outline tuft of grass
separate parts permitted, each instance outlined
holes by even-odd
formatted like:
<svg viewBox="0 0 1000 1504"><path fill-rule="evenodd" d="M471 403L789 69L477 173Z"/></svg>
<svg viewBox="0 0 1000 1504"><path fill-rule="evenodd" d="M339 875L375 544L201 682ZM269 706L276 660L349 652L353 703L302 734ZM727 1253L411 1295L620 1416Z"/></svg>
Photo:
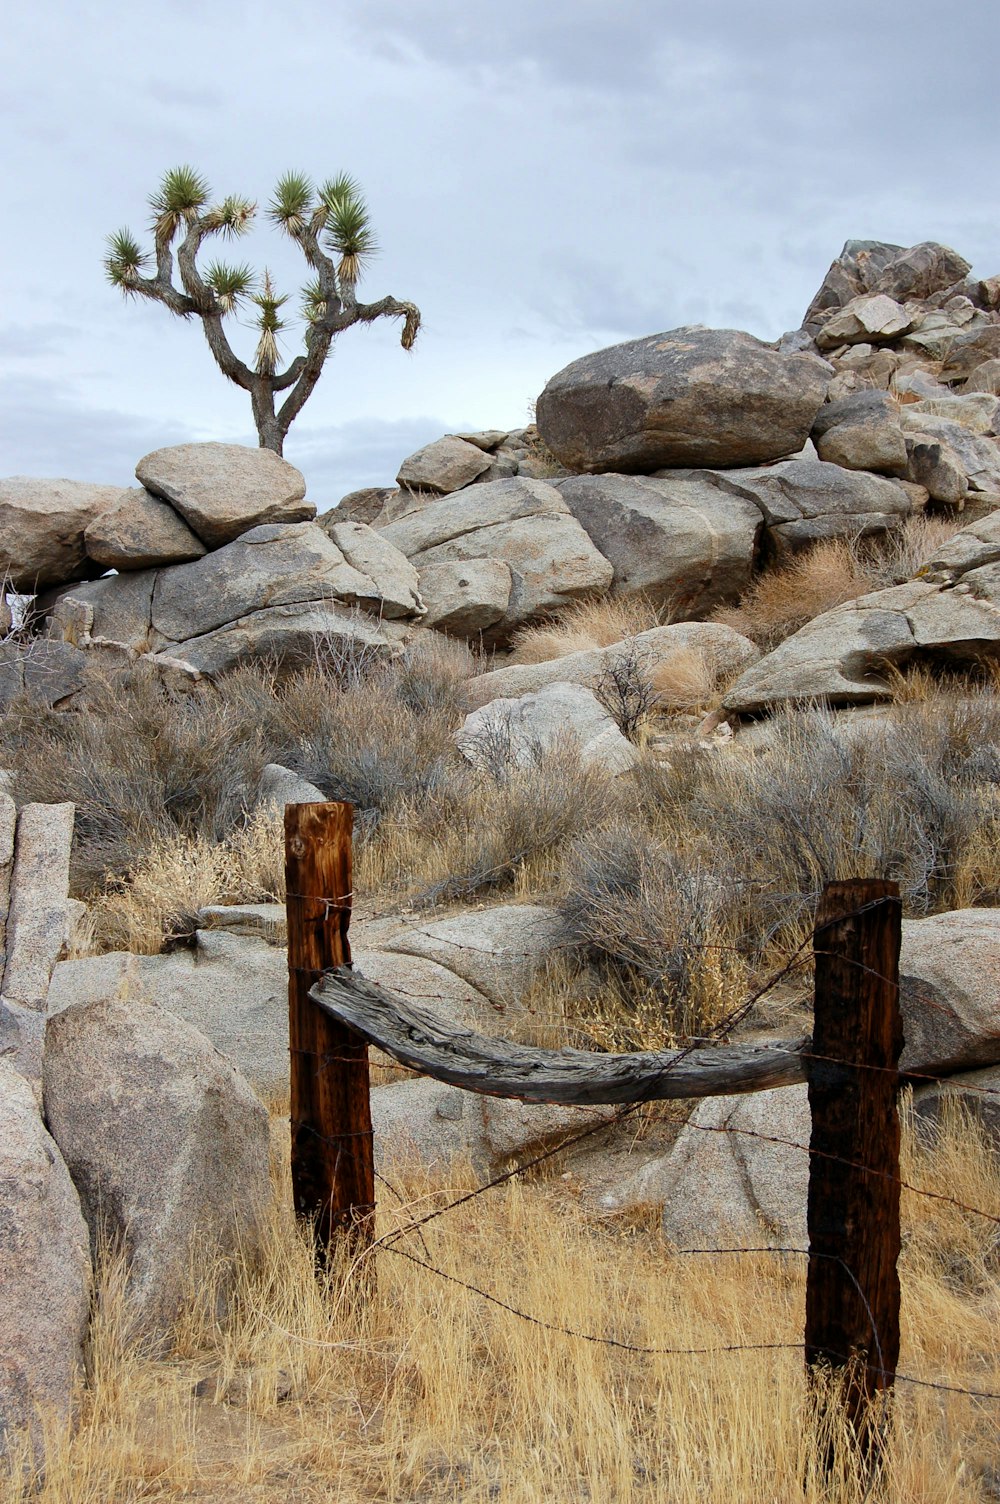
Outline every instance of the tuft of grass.
<svg viewBox="0 0 1000 1504"><path fill-rule="evenodd" d="M642 597L623 600L606 597L601 599L580 601L569 608L555 621L522 628L514 636L509 664L539 663L580 651L589 651L613 645L641 632L664 624L663 613Z"/></svg>

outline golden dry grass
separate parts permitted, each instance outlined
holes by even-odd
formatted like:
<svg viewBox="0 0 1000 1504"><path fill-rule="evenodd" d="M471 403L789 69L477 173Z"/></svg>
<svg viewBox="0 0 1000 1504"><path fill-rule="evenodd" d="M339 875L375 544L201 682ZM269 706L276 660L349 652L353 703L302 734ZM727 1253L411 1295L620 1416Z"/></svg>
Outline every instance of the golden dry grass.
<svg viewBox="0 0 1000 1504"><path fill-rule="evenodd" d="M153 1359L125 1341L119 1266L105 1268L92 1347L92 1374L75 1435L51 1428L43 1481L35 1488L13 1476L0 1484L0 1504L109 1504L142 1499L285 1504L289 1501L499 1501L504 1504L591 1500L596 1504L750 1504L757 1499L860 1504L861 1489L849 1475L822 1484L811 1467L815 1438L798 1350L688 1356L642 1355L573 1338L526 1322L393 1252L379 1254L377 1295L368 1307L353 1307L337 1277L326 1291L314 1281L309 1245L292 1221L284 1164L285 1130L278 1127L275 1205L264 1262L243 1270L227 1319L217 1318L213 1281L205 1270L191 1271L196 1291L167 1356ZM553 1324L642 1347L680 1348L802 1341L804 1260L779 1257L686 1257L670 1252L650 1216L596 1225L553 1179L501 1189L444 1216L398 1248ZM904 1194L902 1373L984 1390L1000 1389L1000 1294L995 1227L951 1205ZM888 1474L872 1498L891 1504L979 1504L979 1474L997 1456L997 1404L900 1384ZM955 1117L932 1150L905 1136L904 1177L920 1185L1000 1215L999 1163L967 1122ZM390 1177L406 1203L396 1207L387 1192L379 1213L382 1232L470 1184L468 1171L456 1165L446 1185L403 1167Z"/></svg>
<svg viewBox="0 0 1000 1504"><path fill-rule="evenodd" d="M574 653L607 647L664 623L663 613L642 597L623 599L607 597L602 599L582 601L570 607L555 621L521 629L514 637L509 664L539 663Z"/></svg>

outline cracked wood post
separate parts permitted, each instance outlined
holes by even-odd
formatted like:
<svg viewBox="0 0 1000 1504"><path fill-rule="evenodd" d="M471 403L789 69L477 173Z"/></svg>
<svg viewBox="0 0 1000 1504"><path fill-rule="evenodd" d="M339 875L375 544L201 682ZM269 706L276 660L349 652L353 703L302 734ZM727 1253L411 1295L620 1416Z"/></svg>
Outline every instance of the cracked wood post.
<svg viewBox="0 0 1000 1504"><path fill-rule="evenodd" d="M362 1253L374 1237L374 1170L367 1042L352 1029L334 1019L312 1001L308 994L327 968L351 963L348 935L352 896L352 805L344 803L314 803L285 806L285 861L288 934L292 1187L296 1214L314 1220L319 1262L325 1266L334 1240L344 1237L349 1254Z"/></svg>
<svg viewBox="0 0 1000 1504"><path fill-rule="evenodd" d="M898 1064L903 1042L899 997L901 907L898 884L876 878L827 883L816 914L814 1057L807 1060L808 1093L812 1119L808 1207L809 1257L806 1300L806 1364L814 1383L823 1372L843 1381L839 1390L863 1470L878 1468L888 1433L888 1417L881 1403L893 1386L899 1350L900 1289L897 1268L900 1243ZM834 1460L831 1442L824 1457L828 1468Z"/></svg>

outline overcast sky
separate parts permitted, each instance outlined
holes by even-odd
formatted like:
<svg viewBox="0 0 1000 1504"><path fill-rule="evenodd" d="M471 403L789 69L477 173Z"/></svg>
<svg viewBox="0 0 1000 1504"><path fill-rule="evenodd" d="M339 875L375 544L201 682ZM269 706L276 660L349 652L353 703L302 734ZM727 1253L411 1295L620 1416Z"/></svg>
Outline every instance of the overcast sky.
<svg viewBox="0 0 1000 1504"><path fill-rule="evenodd" d="M448 430L521 426L546 379L572 359L600 346L694 322L746 329L768 340L795 326L845 238L943 239L986 276L1000 271L1000 233L993 176L998 142L997 68L1000 8L983 0L823 0L371 0L353 5L336 0L103 0L98 4L41 1L7 10L0 49L5 180L0 319L0 472L129 483L136 460L149 449L190 439L255 442L247 397L218 374L199 330L154 304L126 304L102 279L103 236L124 223L146 235L148 195L168 166L193 163L222 195L236 190L265 203L279 174L296 167L319 179L346 169L364 184L382 249L359 291L367 301L389 293L420 305L425 325L413 353L403 353L393 324L346 331L285 447L322 509L356 486L391 483L402 457ZM283 289L295 293L303 280L293 247L263 226L235 254L272 267Z"/></svg>

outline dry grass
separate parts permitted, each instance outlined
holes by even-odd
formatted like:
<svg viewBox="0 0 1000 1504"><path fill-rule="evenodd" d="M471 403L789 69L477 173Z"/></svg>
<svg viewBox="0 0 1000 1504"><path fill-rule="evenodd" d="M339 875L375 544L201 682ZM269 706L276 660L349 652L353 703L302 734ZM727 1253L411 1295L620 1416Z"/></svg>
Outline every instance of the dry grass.
<svg viewBox="0 0 1000 1504"><path fill-rule="evenodd" d="M849 1475L821 1481L814 1472L815 1426L808 1406L799 1351L645 1356L574 1339L525 1322L388 1250L379 1255L377 1292L369 1308L353 1307L338 1279L326 1291L314 1280L309 1245L292 1221L287 1181L281 1169L267 1253L262 1265L242 1270L238 1297L223 1322L216 1317L213 1280L198 1270L198 1288L168 1357L152 1360L124 1340L120 1268L106 1268L92 1346L92 1375L75 1437L51 1428L44 1477L35 1489L15 1477L0 1483L0 1504L96 1504L143 1499L264 1504L468 1499L474 1504L577 1504L746 1504L755 1499L860 1504L863 1490ZM686 1257L673 1254L647 1217L596 1226L555 1181L508 1186L449 1214L399 1248L558 1326L645 1347L680 1348L802 1340L804 1260L774 1257ZM980 1389L1000 1389L1000 1284L993 1227L951 1205L904 1194L902 1373ZM870 1498L889 1504L979 1504L980 1474L996 1460L996 1412L993 1403L899 1385L888 1476ZM933 1149L919 1147L907 1133L903 1175L919 1184L1000 1215L999 1165L967 1123L956 1118ZM457 1165L446 1187L404 1167L391 1176L407 1205L379 1207L382 1231L471 1181Z"/></svg>
<svg viewBox="0 0 1000 1504"><path fill-rule="evenodd" d="M509 664L526 664L543 662L577 652L604 648L664 623L663 614L642 597L624 600L607 597L597 600L583 601L567 609L557 621L523 628L514 636Z"/></svg>
<svg viewBox="0 0 1000 1504"><path fill-rule="evenodd" d="M675 651L670 658L656 663L648 670L648 677L659 706L667 712L691 712L708 710L722 690L718 665L711 653L699 648L686 648Z"/></svg>
<svg viewBox="0 0 1000 1504"><path fill-rule="evenodd" d="M921 515L908 520L904 527L878 541L833 539L819 543L778 568L759 574L735 606L719 607L709 619L734 628L768 651L820 614L857 597L909 579L929 557L960 528L963 520Z"/></svg>

